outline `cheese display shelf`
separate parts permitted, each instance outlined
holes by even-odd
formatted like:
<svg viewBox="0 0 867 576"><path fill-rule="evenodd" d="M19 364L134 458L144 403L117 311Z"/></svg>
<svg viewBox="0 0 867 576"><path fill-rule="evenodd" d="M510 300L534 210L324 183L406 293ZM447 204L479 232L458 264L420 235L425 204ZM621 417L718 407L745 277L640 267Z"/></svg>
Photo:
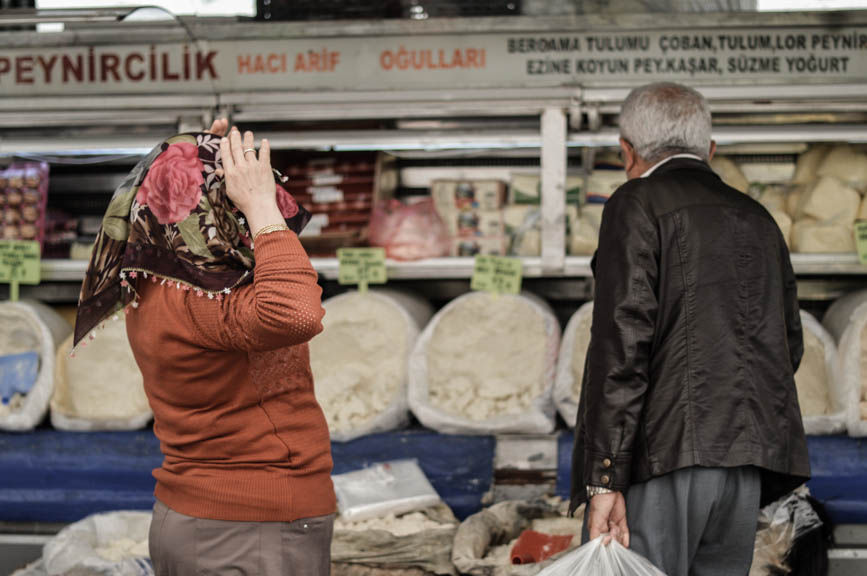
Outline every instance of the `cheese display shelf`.
<svg viewBox="0 0 867 576"><path fill-rule="evenodd" d="M532 250L519 251L527 289L546 298L561 322L592 294L591 263L595 232L573 239L576 223L587 214L598 219L604 199L625 177L617 165L617 113L630 88L659 79L692 84L706 95L714 114L714 135L722 155L743 167L744 179L791 178L800 156L819 145L867 146L867 53L857 43L867 36L867 13L853 12L833 15L800 14L694 15L358 22L258 23L192 18L180 22L90 24L80 21L62 33L18 32L0 35L0 165L17 160L46 160L51 166L48 207L66 209L86 220L91 239L115 186L138 160L162 139L177 132L202 130L220 116L271 141L275 167L302 167L289 175L299 195L363 196L366 211L380 199L432 198L435 182L491 182L502 197L492 211L502 218L511 206L534 214ZM41 428L24 436L0 435L0 511L0 557L4 523L66 522L111 507L147 508L152 503L150 470L160 462L152 432L79 434ZM462 517L477 508L491 484L493 437L443 437L426 430L410 429L333 445L337 472L357 468L385 457L417 456L437 489ZM809 440L816 476L812 486L840 522L866 525L863 447L854 439L833 437ZM470 256L386 260L389 279L440 303L466 292L475 262ZM866 280L867 269L853 253L791 255L803 299L823 305ZM74 304L88 263L44 253L41 287L22 287L22 297ZM329 294L339 292L334 242L311 256ZM560 437L560 490L563 495L571 432ZM364 232L355 230L352 246L366 243ZM315 172L330 160L334 173ZM77 257L87 257L87 244L82 241Z"/></svg>

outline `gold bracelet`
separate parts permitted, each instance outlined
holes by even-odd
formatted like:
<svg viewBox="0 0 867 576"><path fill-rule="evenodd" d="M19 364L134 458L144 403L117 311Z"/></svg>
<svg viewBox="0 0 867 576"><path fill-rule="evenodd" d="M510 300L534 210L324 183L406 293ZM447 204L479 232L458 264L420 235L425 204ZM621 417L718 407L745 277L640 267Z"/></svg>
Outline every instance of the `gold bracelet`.
<svg viewBox="0 0 867 576"><path fill-rule="evenodd" d="M289 230L288 226L284 222L279 224L274 224L265 226L255 233L253 237L254 243L258 238L259 236L268 234L279 231Z"/></svg>

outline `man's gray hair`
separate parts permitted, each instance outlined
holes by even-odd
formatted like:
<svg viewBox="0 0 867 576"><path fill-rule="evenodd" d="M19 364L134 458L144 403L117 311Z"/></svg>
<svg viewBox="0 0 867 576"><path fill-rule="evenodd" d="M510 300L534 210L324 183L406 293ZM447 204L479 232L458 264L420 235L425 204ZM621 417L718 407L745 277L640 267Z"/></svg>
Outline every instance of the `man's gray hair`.
<svg viewBox="0 0 867 576"><path fill-rule="evenodd" d="M620 136L631 144L640 158L649 163L656 163L674 154L689 153L708 160L711 141L711 113L707 102L701 94L694 89L675 83L661 82L646 85L632 90L624 102L619 119Z"/></svg>

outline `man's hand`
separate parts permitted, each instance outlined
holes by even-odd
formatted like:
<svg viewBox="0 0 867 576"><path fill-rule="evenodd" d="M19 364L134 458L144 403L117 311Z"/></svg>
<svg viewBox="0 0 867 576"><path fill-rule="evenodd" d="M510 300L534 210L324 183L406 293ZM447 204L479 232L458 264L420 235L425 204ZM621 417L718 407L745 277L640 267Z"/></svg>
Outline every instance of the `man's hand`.
<svg viewBox="0 0 867 576"><path fill-rule="evenodd" d="M629 548L629 534L627 522L625 499L621 491L605 494L599 494L592 497L589 504L590 510L588 519L590 540L592 540L603 534L608 534L604 544L609 544L612 539L616 539L625 547Z"/></svg>

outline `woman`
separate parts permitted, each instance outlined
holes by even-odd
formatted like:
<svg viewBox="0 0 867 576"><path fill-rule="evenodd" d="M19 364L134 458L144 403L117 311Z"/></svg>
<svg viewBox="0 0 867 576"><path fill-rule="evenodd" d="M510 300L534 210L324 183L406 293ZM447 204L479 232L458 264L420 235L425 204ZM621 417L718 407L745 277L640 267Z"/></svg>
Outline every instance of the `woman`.
<svg viewBox="0 0 867 576"><path fill-rule="evenodd" d="M138 165L115 193L104 220L82 291L75 343L99 336L97 326L125 306L128 335L154 415L154 429L165 457L162 467L154 471L156 504L150 533L151 558L157 575L231 574L316 575L329 574L331 533L336 503L330 475L332 465L326 421L314 396L307 342L321 331L322 308L316 274L296 235L310 217L275 181L268 142L264 140L257 157L252 133L233 130L227 139L225 120L212 125L212 133L176 136L158 147Z"/></svg>

